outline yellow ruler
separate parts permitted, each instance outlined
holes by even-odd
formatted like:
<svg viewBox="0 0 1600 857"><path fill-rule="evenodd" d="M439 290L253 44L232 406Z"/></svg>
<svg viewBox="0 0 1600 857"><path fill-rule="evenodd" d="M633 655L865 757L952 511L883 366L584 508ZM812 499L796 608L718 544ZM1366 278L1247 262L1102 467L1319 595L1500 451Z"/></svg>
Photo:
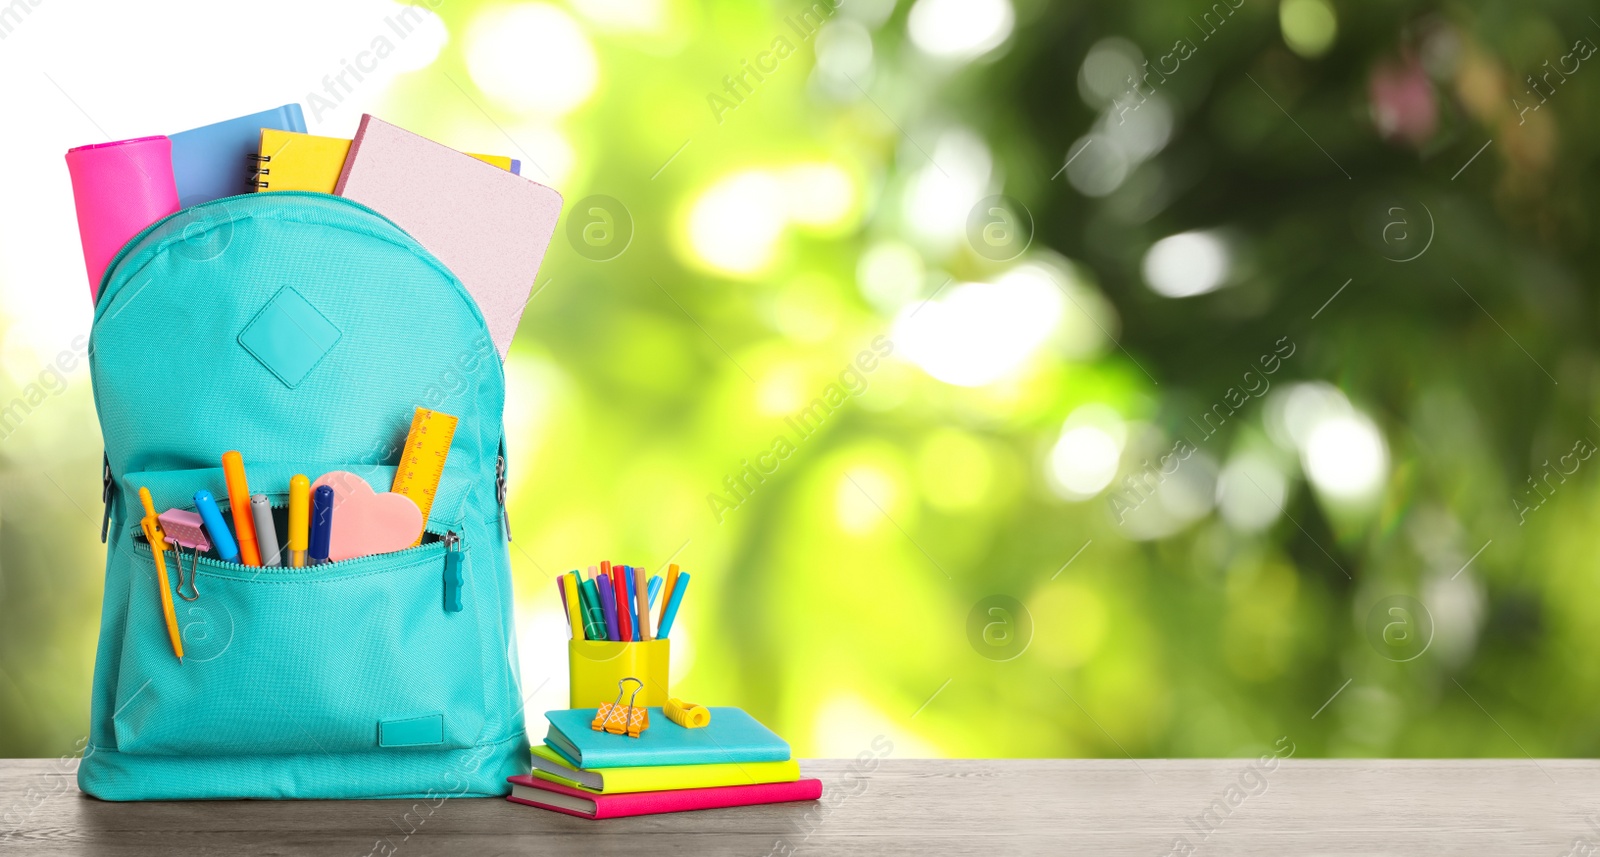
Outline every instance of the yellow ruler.
<svg viewBox="0 0 1600 857"><path fill-rule="evenodd" d="M421 511L424 522L424 532L458 421L456 416L419 407L415 412L396 472L391 490L413 500ZM413 545L420 544L423 533L419 533L418 539Z"/></svg>

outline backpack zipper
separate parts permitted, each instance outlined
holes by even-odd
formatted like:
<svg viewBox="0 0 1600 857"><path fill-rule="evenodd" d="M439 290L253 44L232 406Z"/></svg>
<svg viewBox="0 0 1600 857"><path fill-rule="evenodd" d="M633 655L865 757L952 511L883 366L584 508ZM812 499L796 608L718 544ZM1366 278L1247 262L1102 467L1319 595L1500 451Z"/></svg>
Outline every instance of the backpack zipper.
<svg viewBox="0 0 1600 857"><path fill-rule="evenodd" d="M461 593L464 586L464 578L461 568L463 557L460 535L453 529L440 534L439 542L444 545L443 603L445 612L462 612L463 608ZM346 570L351 566L367 562L393 558L427 549L436 543L429 542L402 550L310 565L295 569L285 566L248 566L238 563L204 557L209 563L240 571L253 569L257 574L267 570L276 573L304 571L322 571L325 567L337 565Z"/></svg>
<svg viewBox="0 0 1600 857"><path fill-rule="evenodd" d="M444 611L453 613L463 611L461 592L464 583L461 567L462 554L459 547L460 537L453 531L446 532L442 539L446 547L444 573Z"/></svg>
<svg viewBox="0 0 1600 857"><path fill-rule="evenodd" d="M506 502L507 491L506 482L507 469L504 438L502 437L497 454L496 469L496 497L500 511L504 533L508 542L512 541L512 536Z"/></svg>
<svg viewBox="0 0 1600 857"><path fill-rule="evenodd" d="M103 473L102 500L104 509L100 535L100 539L103 545L107 543L111 512L113 479L108 452L103 452Z"/></svg>
<svg viewBox="0 0 1600 857"><path fill-rule="evenodd" d="M236 571L248 571L258 575L262 573L284 574L317 573L336 566L340 569L345 569L353 565L384 559L392 559L406 554L419 553L436 545L452 540L459 545L460 536L452 530L441 533L425 529L424 535L432 534L439 537L434 541L427 541L417 545L398 550L312 564L308 564L298 568L286 565L272 566L249 566L239 562L233 562L212 557L209 551L199 557L210 565ZM135 534L133 538L134 545L147 546L149 541L141 534Z"/></svg>
<svg viewBox="0 0 1600 857"><path fill-rule="evenodd" d="M219 207L226 210L228 201L242 203L241 197L255 199L258 195L253 192L215 199L185 208L165 216L150 224L126 241L105 267L101 281L96 288L94 304L98 315L98 307L115 270L122 260L133 253L146 237L155 232L167 222L186 215L195 218L195 212L203 208ZM332 198L355 209L375 216L402 234L420 248L420 244L389 218L376 210L355 200L318 192L291 190L274 192L273 201L289 202L295 197L308 198Z"/></svg>

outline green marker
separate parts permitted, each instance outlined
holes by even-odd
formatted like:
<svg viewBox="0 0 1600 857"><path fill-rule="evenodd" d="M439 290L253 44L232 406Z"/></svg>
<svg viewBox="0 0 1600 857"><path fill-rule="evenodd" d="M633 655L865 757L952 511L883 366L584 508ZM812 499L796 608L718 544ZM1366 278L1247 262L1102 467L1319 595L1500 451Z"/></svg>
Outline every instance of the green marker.
<svg viewBox="0 0 1600 857"><path fill-rule="evenodd" d="M603 611L599 603L599 595L597 585L593 579L581 581L579 590L585 637L591 640L601 640L606 638Z"/></svg>

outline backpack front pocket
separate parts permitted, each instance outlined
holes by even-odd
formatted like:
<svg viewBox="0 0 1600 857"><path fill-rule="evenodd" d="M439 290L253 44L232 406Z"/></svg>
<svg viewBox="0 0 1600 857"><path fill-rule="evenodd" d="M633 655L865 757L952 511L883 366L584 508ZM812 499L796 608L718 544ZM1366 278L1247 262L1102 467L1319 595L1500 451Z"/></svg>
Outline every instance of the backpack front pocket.
<svg viewBox="0 0 1600 857"><path fill-rule="evenodd" d="M160 586L148 545L140 539L121 539L131 585L114 717L116 744L119 752L149 755L218 755L332 753L375 750L460 749L476 745L485 724L479 619L474 610L447 610L447 561L465 572L471 547L459 540L452 521L431 519L423 543L410 549L301 568L244 566L207 557L183 557L186 570L193 564L199 597L190 602L177 597L178 581L170 551L166 556L184 654L181 665L170 642L161 604Z"/></svg>
<svg viewBox="0 0 1600 857"><path fill-rule="evenodd" d="M125 753L169 755L272 754L370 750L381 746L456 749L474 745L484 723L477 620L473 611L446 612L441 595L447 546L438 540L408 550L304 569L242 567L206 558L198 559L198 600L175 600L186 655L180 665L169 642L152 560L144 544L129 544L136 554L114 724L118 750Z"/></svg>

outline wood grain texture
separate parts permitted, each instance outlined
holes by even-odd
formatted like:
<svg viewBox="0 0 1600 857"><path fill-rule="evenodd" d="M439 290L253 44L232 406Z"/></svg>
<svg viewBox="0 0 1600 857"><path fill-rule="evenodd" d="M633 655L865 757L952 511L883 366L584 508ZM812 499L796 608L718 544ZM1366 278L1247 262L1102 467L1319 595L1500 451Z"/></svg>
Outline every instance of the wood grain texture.
<svg viewBox="0 0 1600 857"><path fill-rule="evenodd" d="M802 761L803 772L826 781L821 802L590 822L493 799L425 801L104 803L78 793L71 760L0 760L0 853L8 856L93 854L141 857L189 852L236 855L497 855L568 854L574 857L716 855L1140 854L1227 854L1498 854L1563 856L1579 841L1600 847L1600 761L1573 760L1285 760L1272 765L1243 760L892 760L866 772L856 761Z"/></svg>

